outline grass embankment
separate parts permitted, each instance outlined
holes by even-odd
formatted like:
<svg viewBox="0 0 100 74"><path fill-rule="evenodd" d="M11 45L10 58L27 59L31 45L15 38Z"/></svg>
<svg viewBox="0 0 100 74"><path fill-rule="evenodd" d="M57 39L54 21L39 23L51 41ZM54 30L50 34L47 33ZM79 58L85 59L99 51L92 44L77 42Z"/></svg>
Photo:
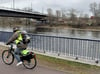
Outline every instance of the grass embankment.
<svg viewBox="0 0 100 74"><path fill-rule="evenodd" d="M46 66L46 67L54 68L54 69L61 70L61 71L65 71L65 72L71 72L72 74L89 74L90 73L90 74L98 74L99 73L100 74L100 67L94 66L93 65L89 65L89 64L83 64L83 63L73 62L74 61L62 60L63 59L53 58L54 57L44 56L44 55L37 54L38 62L39 62L39 64ZM97 73L98 72L98 73Z"/></svg>
<svg viewBox="0 0 100 74"><path fill-rule="evenodd" d="M38 65L50 68L62 71L68 72L74 74L100 74L100 67L95 66L86 64L79 63L71 61L59 59L57 58L46 56L38 54L37 53L37 57L36 55L37 59ZM0 57L2 52L4 49L6 49L8 48L4 46L0 46Z"/></svg>

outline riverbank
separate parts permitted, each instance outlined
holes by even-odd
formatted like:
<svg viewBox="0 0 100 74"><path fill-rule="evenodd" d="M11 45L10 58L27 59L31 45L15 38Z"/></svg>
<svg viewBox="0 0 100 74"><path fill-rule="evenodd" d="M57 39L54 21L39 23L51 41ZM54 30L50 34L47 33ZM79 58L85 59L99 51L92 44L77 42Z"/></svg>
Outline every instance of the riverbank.
<svg viewBox="0 0 100 74"><path fill-rule="evenodd" d="M37 59L38 65L43 66L45 67L54 69L62 71L71 73L72 74L100 74L100 67L95 66L86 64L79 63L65 60L63 60L56 58L46 56L38 54L36 55ZM0 46L0 56L1 58L2 51L8 48L8 47L1 45Z"/></svg>
<svg viewBox="0 0 100 74"><path fill-rule="evenodd" d="M100 26L88 26L84 28L85 27L81 28L76 28L69 26L37 26L37 28L42 28L46 29L44 28L49 29L67 29L76 30L80 30L93 31L100 31Z"/></svg>
<svg viewBox="0 0 100 74"><path fill-rule="evenodd" d="M26 28L33 31L36 29L40 28L43 29L47 29L45 30L49 29L47 30L54 29L59 29L57 30L62 29L67 30L65 29L70 30L74 30L87 31L100 31L100 26L90 26L82 27L78 28L66 25L62 25L56 26L52 25L54 26L46 25L35 25L37 26L33 25L30 26L26 25L28 26L24 25L0 25L1 29L3 28L4 30L4 28L7 29L11 29L11 31L14 26L18 26L22 28L20 29L26 29ZM34 28L34 29L33 30L33 28Z"/></svg>
<svg viewBox="0 0 100 74"><path fill-rule="evenodd" d="M0 25L0 27L7 28L8 27L9 28L13 28L14 26L18 26L22 28L29 27L30 28L34 27L35 28L47 28L60 29L68 29L79 30L83 30L96 31L100 31L100 26L90 26L80 27L76 27L65 25L57 25L59 26L51 25L53 26L49 25L44 24L46 25L40 24L39 26L38 24L36 25L32 24L34 25Z"/></svg>

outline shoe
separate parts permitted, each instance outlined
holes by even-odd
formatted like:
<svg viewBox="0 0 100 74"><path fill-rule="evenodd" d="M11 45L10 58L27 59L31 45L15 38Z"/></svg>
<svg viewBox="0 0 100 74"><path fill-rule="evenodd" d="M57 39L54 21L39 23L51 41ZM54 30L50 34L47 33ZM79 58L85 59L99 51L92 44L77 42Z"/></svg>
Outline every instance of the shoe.
<svg viewBox="0 0 100 74"><path fill-rule="evenodd" d="M22 61L18 62L16 66L18 66L22 64Z"/></svg>

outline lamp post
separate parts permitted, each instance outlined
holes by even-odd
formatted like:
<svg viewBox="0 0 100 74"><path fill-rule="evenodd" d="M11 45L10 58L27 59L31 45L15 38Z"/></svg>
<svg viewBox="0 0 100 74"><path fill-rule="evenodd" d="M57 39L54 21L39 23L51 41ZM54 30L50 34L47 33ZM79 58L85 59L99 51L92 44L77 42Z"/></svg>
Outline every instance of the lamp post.
<svg viewBox="0 0 100 74"><path fill-rule="evenodd" d="M15 7L15 0L13 0L13 10Z"/></svg>

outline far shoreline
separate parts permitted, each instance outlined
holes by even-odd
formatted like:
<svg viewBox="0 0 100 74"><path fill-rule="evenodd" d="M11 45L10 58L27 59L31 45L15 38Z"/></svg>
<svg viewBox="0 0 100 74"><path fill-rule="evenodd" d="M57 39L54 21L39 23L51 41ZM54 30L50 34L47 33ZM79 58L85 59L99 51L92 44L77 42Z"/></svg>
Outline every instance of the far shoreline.
<svg viewBox="0 0 100 74"><path fill-rule="evenodd" d="M65 29L74 30L87 31L100 31L100 26L88 26L77 28L78 27L73 27L65 25L64 27L64 25L60 26L62 25L58 26L52 25L54 26L46 25L41 25L43 26L39 25L36 26L32 25L34 26L30 25L32 26L27 26L23 25L25 26L21 25L15 25L11 26L7 25L8 26L4 25L5 26L0 25L0 27L6 28L8 28L6 27L11 28L15 26L20 26L21 28L25 27L23 28L28 27L29 27L33 28L31 27L36 28L51 29Z"/></svg>
<svg viewBox="0 0 100 74"><path fill-rule="evenodd" d="M63 29L76 30L80 30L83 31L81 30L86 31L100 31L100 26L92 27L89 26L84 28L76 28L68 26L37 26L37 28L46 28L51 29L49 28L56 29Z"/></svg>

